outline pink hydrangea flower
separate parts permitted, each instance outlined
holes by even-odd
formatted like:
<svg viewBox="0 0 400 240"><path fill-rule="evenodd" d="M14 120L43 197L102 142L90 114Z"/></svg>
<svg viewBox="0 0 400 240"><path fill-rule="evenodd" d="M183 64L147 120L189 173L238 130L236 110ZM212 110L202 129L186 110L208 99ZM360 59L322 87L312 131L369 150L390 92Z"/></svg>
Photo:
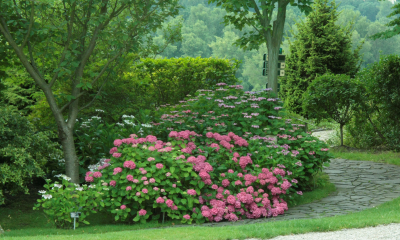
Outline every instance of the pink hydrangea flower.
<svg viewBox="0 0 400 240"><path fill-rule="evenodd" d="M121 153L116 153L116 152L111 155L116 158L117 158L121 157Z"/></svg>
<svg viewBox="0 0 400 240"><path fill-rule="evenodd" d="M114 180L110 181L110 186L116 187L114 186L116 186L116 182L117 181Z"/></svg>
<svg viewBox="0 0 400 240"><path fill-rule="evenodd" d="M220 175L221 177L225 177L226 176L225 173L221 173Z"/></svg>
<svg viewBox="0 0 400 240"><path fill-rule="evenodd" d="M147 180L147 178L148 177L144 176L140 179L143 181Z"/></svg>
<svg viewBox="0 0 400 240"><path fill-rule="evenodd" d="M150 183L148 181L144 181L143 183L144 185L148 185Z"/></svg>
<svg viewBox="0 0 400 240"><path fill-rule="evenodd" d="M172 173L168 172L166 174L167 177L171 176L171 174ZM161 166L161 168L162 168L162 167Z"/></svg>
<svg viewBox="0 0 400 240"><path fill-rule="evenodd" d="M151 146L147 149L150 151L155 151L157 149L153 146Z"/></svg>
<svg viewBox="0 0 400 240"><path fill-rule="evenodd" d="M137 191L136 196L140 196L141 194L142 193L138 192Z"/></svg>
<svg viewBox="0 0 400 240"><path fill-rule="evenodd" d="M234 173L234 172L231 168L230 170L229 168L228 173Z"/></svg>
<svg viewBox="0 0 400 240"><path fill-rule="evenodd" d="M242 185L243 184L240 180L236 180L238 181L235 181L235 185Z"/></svg>
<svg viewBox="0 0 400 240"><path fill-rule="evenodd" d="M131 186L127 186L126 189L126 191L128 191L132 190L132 187Z"/></svg>
<svg viewBox="0 0 400 240"><path fill-rule="evenodd" d="M187 193L190 195L194 195L193 196L197 194L195 190L193 189L189 189L188 191L187 189Z"/></svg>
<svg viewBox="0 0 400 240"><path fill-rule="evenodd" d="M188 220L191 219L189 218L191 217L187 214L182 217Z"/></svg>
<svg viewBox="0 0 400 240"><path fill-rule="evenodd" d="M109 153L112 154L118 151L117 147L114 147L110 149Z"/></svg>
<svg viewBox="0 0 400 240"><path fill-rule="evenodd" d="M146 170L142 170L141 172L143 175L148 173L147 172Z"/></svg>
<svg viewBox="0 0 400 240"><path fill-rule="evenodd" d="M303 195L302 191L298 191L297 194L302 195Z"/></svg>
<svg viewBox="0 0 400 240"><path fill-rule="evenodd" d="M121 205L120 208L121 209L123 210L126 209L126 205Z"/></svg>
<svg viewBox="0 0 400 240"><path fill-rule="evenodd" d="M162 197L158 197L156 201L158 203L164 203L164 199Z"/></svg>
<svg viewBox="0 0 400 240"><path fill-rule="evenodd" d="M157 163L156 166L156 168L161 169L163 168L163 164L159 163Z"/></svg>
<svg viewBox="0 0 400 240"><path fill-rule="evenodd" d="M100 172L95 172L94 174L93 172L93 177L96 178L100 178L102 175L102 173Z"/></svg>
<svg viewBox="0 0 400 240"><path fill-rule="evenodd" d="M152 157L150 157L147 159L150 163L150 161L154 161L156 159Z"/></svg>
<svg viewBox="0 0 400 240"><path fill-rule="evenodd" d="M113 175L117 175L115 174L122 172L122 168L118 167L116 168L114 168L114 169Z"/></svg>
<svg viewBox="0 0 400 240"><path fill-rule="evenodd" d="M126 179L129 181L133 181L134 180L132 175L127 175Z"/></svg>
<svg viewBox="0 0 400 240"><path fill-rule="evenodd" d="M172 187L176 188L177 185L176 184L172 184Z"/></svg>
<svg viewBox="0 0 400 240"><path fill-rule="evenodd" d="M222 181L222 185L225 187L229 186L230 182L228 179L225 179Z"/></svg>
<svg viewBox="0 0 400 240"><path fill-rule="evenodd" d="M132 182L134 183L138 183L140 181L137 179L133 179Z"/></svg>
<svg viewBox="0 0 400 240"><path fill-rule="evenodd" d="M160 189L158 187L154 187L153 190L158 191Z"/></svg>
<svg viewBox="0 0 400 240"><path fill-rule="evenodd" d="M216 190L217 188L218 190L218 186L215 184L213 184L212 187L212 189Z"/></svg>
<svg viewBox="0 0 400 240"><path fill-rule="evenodd" d="M145 216L147 212L146 210L142 209L139 211L139 216Z"/></svg>
<svg viewBox="0 0 400 240"><path fill-rule="evenodd" d="M118 139L114 140L114 146L118 147L119 146L122 144L122 140L121 139Z"/></svg>
<svg viewBox="0 0 400 240"><path fill-rule="evenodd" d="M123 167L131 169L135 169L136 165L133 161L125 161L123 165Z"/></svg>
<svg viewBox="0 0 400 240"><path fill-rule="evenodd" d="M144 188L143 190L142 188L142 192L147 194L148 192L148 190Z"/></svg>
<svg viewBox="0 0 400 240"><path fill-rule="evenodd" d="M157 181L153 178L150 178L149 182L151 183L155 183Z"/></svg>
<svg viewBox="0 0 400 240"><path fill-rule="evenodd" d="M94 180L95 179L91 176L86 176L85 179L86 182L93 182Z"/></svg>
<svg viewBox="0 0 400 240"><path fill-rule="evenodd" d="M166 201L166 205L171 208L173 205L173 201L169 199Z"/></svg>

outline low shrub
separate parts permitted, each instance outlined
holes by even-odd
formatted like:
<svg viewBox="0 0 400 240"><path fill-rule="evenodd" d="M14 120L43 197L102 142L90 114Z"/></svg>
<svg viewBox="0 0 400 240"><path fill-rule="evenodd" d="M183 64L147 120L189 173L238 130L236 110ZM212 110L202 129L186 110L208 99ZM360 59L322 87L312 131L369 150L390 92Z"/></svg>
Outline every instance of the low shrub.
<svg viewBox="0 0 400 240"><path fill-rule="evenodd" d="M38 199L38 203L34 206L33 210L38 210L43 207L44 213L48 216L51 223L58 228L69 228L72 222L71 212L79 212L80 216L76 220L76 227L78 227L80 222L86 224L90 223L84 219L91 213L96 213L100 204L104 204L102 201L102 189L101 185L82 185L82 186L68 182L70 178L64 175L58 175L55 177L61 178L61 185L57 180L52 184L50 178L46 180L47 184L43 185L46 190L40 190L39 193L42 197L42 199Z"/></svg>

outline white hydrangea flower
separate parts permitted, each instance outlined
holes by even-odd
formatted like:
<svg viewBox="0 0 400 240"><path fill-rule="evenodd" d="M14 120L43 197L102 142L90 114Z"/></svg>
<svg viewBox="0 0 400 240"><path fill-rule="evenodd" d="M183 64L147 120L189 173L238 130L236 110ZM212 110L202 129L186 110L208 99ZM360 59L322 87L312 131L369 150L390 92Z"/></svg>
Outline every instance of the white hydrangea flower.
<svg viewBox="0 0 400 240"><path fill-rule="evenodd" d="M46 193L46 191L44 190L39 190L41 191L37 191L42 194Z"/></svg>
<svg viewBox="0 0 400 240"><path fill-rule="evenodd" d="M60 184L54 184L54 187L61 188L64 186Z"/></svg>
<svg viewBox="0 0 400 240"><path fill-rule="evenodd" d="M91 188L95 188L97 186L93 185L90 185L87 187Z"/></svg>
<svg viewBox="0 0 400 240"><path fill-rule="evenodd" d="M84 189L81 187L77 187L76 190L81 191Z"/></svg>
<svg viewBox="0 0 400 240"><path fill-rule="evenodd" d="M103 110L99 109L95 109L96 112L105 112Z"/></svg>
<svg viewBox="0 0 400 240"><path fill-rule="evenodd" d="M42 196L46 199L51 199L52 197L53 196L49 194L48 195L44 195Z"/></svg>
<svg viewBox="0 0 400 240"><path fill-rule="evenodd" d="M63 179L69 181L71 180L71 178L66 176L63 176Z"/></svg>

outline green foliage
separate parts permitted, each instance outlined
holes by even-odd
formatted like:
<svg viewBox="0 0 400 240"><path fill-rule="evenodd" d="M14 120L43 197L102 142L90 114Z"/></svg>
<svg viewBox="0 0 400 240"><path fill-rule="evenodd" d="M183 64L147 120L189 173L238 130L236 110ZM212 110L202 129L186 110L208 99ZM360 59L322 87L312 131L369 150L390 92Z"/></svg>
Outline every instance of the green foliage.
<svg viewBox="0 0 400 240"><path fill-rule="evenodd" d="M19 111L25 116L29 115L32 111L31 108L37 101L37 94L41 92L39 88L34 81L25 70L19 66L15 64L12 68L10 67L5 70L6 76L2 81L6 87L4 91L3 90L4 97L0 98L0 102L1 102L7 105L11 105L17 107Z"/></svg>
<svg viewBox="0 0 400 240"><path fill-rule="evenodd" d="M358 105L360 105L362 100L362 94L365 90L353 79L352 79L347 75L342 75L324 74L324 75L317 77L309 86L307 90L303 95L303 106L304 112L307 112L310 118L315 118L318 124L323 119L332 119L340 124L341 134L341 143L343 146L343 126L349 122L353 116L353 114L357 109Z"/></svg>
<svg viewBox="0 0 400 240"><path fill-rule="evenodd" d="M57 161L61 158L62 154L57 143L53 143L48 139L55 136L47 132L36 132L34 126L15 109L10 106L0 107L0 175L2 176L0 182L0 204L4 204L5 200L4 196L4 192L8 192L11 196L21 192L28 193L27 183L32 181L32 177L44 177L47 171L45 163Z"/></svg>
<svg viewBox="0 0 400 240"><path fill-rule="evenodd" d="M357 64L359 60L358 52L361 50L361 45L352 54L351 49L351 41L350 26L346 29L342 30L340 26L334 25L338 17L335 2L331 2L329 7L327 0L317 0L313 6L313 12L307 17L307 23L297 23L299 33L296 40L292 46L289 40L291 54L286 58L287 70L285 70L285 77L281 79L281 89L280 93L285 102L284 106L289 110L293 112L307 117L307 113L302 110L302 97L308 86L317 77L330 72L334 74L346 74L353 78L360 68Z"/></svg>
<svg viewBox="0 0 400 240"><path fill-rule="evenodd" d="M357 76L361 84L365 86L366 91L362 92L362 108L357 113L354 120L348 129L353 139L349 140L356 146L371 147L384 144L391 149L396 150L400 150L400 126L398 122L400 118L400 84L398 80L400 77L400 57L396 55L388 55L380 57L380 62L374 64L360 72ZM359 142L356 144L356 138Z"/></svg>
<svg viewBox="0 0 400 240"><path fill-rule="evenodd" d="M43 209L44 213L49 217L52 224L58 228L68 229L72 226L74 221L71 217L71 212L79 212L79 218L77 218L75 226L78 227L80 222L87 224L91 224L84 219L91 213L96 213L101 206L103 194L101 185L83 185L81 186L68 182L71 179L64 175L60 175L59 178L63 178L61 184L57 181L53 183L48 179L46 180L47 184L43 185L46 190L39 191L43 198L37 200L38 203L34 205L33 210L38 210Z"/></svg>

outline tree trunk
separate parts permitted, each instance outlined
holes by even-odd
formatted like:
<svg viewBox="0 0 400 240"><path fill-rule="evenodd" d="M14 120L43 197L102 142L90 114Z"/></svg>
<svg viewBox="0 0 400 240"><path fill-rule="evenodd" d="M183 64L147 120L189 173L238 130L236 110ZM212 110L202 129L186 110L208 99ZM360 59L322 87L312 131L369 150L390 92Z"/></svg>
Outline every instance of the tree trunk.
<svg viewBox="0 0 400 240"><path fill-rule="evenodd" d="M278 92L277 88L278 68L278 62L279 48L280 44L273 41L273 42L268 48L268 88L272 88L272 91L277 94Z"/></svg>
<svg viewBox="0 0 400 240"><path fill-rule="evenodd" d="M66 175L71 178L70 182L74 183L79 184L79 165L78 158L76 154L75 146L73 136L73 128L69 128L65 123L63 128L59 126L59 139L60 139L64 154Z"/></svg>
<svg viewBox="0 0 400 240"><path fill-rule="evenodd" d="M345 125L341 124L340 125L340 134L341 142L341 146L343 146L343 126Z"/></svg>
<svg viewBox="0 0 400 240"><path fill-rule="evenodd" d="M282 41L284 26L286 15L286 7L289 2L282 1L278 1L278 8L277 19L273 22L273 26L272 31L269 29L265 35L268 51L268 87L271 88L274 93L278 93L277 85L278 73L278 62L279 48Z"/></svg>

